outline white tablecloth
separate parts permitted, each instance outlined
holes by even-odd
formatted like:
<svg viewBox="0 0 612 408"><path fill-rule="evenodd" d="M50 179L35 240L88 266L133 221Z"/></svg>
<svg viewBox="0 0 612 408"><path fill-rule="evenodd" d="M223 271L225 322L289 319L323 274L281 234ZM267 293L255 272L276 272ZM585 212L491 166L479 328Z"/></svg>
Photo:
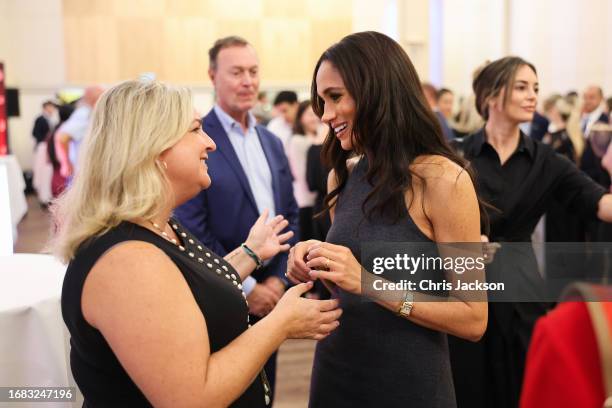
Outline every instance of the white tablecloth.
<svg viewBox="0 0 612 408"><path fill-rule="evenodd" d="M0 256L0 386L65 387L74 386L69 367L69 337L61 316L60 299L65 266L49 255L16 254L8 256ZM29 403L13 404L14 407L24 407L30 404L37 407L72 407L71 403L38 403ZM0 403L0 407L10 407L9 403Z"/></svg>
<svg viewBox="0 0 612 408"><path fill-rule="evenodd" d="M17 225L26 213L28 208L24 192L25 186L22 170L15 156L11 155L6 156L0 156L0 166L5 166L7 171L9 196L11 212L11 219L15 229Z"/></svg>

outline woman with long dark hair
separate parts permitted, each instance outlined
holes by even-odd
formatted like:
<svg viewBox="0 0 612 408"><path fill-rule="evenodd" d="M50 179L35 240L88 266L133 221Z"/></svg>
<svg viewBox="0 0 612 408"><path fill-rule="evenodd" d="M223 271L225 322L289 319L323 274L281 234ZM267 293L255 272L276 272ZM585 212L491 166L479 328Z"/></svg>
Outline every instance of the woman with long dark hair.
<svg viewBox="0 0 612 408"><path fill-rule="evenodd" d="M299 243L291 250L287 275L293 282L322 279L332 285L344 311L339 327L327 340L318 343L314 362L310 399L311 407L390 407L401 406L422 407L453 407L455 402L448 352L447 333L474 341L482 337L486 324L486 302L475 302L463 299L451 302L419 302L410 291L402 292L401 300L377 297L365 302L361 278L371 276L368 271L362 274L361 242L369 241L436 243L434 242L480 242L480 213L471 173L464 160L454 153L443 138L439 123L426 102L420 86L420 80L408 56L396 42L381 33L363 32L347 36L326 50L317 62L312 83L312 98L314 110L331 129L322 150L331 169L325 206L332 218L332 225L325 242L312 240Z"/></svg>
<svg viewBox="0 0 612 408"><path fill-rule="evenodd" d="M531 236L540 218L549 208L554 199L572 212L586 219L598 217L602 221L612 222L612 196L576 168L575 164L557 153L549 146L533 139L521 132L518 124L532 120L537 104L539 84L535 66L519 57L506 57L487 64L474 79L473 88L476 98L476 108L485 121L484 128L463 140L462 147L465 157L478 174L477 183L479 195L497 210L489 211L490 227L489 239L493 242L528 243L523 245L502 243L493 263L486 269L488 278L500 271L507 272L506 276L520 292L514 294L522 296L533 289L537 292L541 279L531 242ZM458 405L462 407L514 407L518 405L526 353L535 321L546 312L547 303L544 298L529 296L520 301L490 302L487 332L482 341L475 345L456 340L451 342L451 352Z"/></svg>

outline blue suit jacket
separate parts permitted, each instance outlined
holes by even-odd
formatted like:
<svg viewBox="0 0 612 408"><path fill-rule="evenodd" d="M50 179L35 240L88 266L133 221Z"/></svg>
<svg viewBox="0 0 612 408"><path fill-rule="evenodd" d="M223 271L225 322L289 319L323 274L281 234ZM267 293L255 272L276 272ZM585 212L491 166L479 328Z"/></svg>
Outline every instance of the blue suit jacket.
<svg viewBox="0 0 612 408"><path fill-rule="evenodd" d="M187 229L196 236L205 245L218 254L223 256L237 247L246 240L250 229L259 215L255 200L246 176L228 136L215 113L212 109L203 119L203 130L216 142L217 150L208 154L207 166L212 182L210 187L176 209L175 214ZM294 197L292 184L293 180L288 161L283 148L281 140L264 127L257 125L256 130L271 171L276 214L284 216L289 222L289 228L295 234L290 242L292 246L298 239L298 207ZM262 268L251 275L259 282L270 276L275 275L285 281L287 253L280 253Z"/></svg>

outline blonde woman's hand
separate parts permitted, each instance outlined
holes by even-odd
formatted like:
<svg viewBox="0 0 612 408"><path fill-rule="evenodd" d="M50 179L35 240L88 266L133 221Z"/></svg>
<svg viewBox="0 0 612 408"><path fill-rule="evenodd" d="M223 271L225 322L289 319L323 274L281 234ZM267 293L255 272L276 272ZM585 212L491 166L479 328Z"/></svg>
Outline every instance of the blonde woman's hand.
<svg viewBox="0 0 612 408"><path fill-rule="evenodd" d="M295 234L291 231L280 233L287 227L289 223L282 215L278 215L268 221L269 210L265 209L251 228L249 234L245 243L249 248L255 252L260 259L264 261L273 257L280 252L289 250L290 246L287 241Z"/></svg>
<svg viewBox="0 0 612 408"><path fill-rule="evenodd" d="M320 340L328 336L333 330L339 326L338 320L342 313L338 300L334 299L328 300L320 300L308 299L300 297L314 286L312 282L308 282L299 284L289 289L276 305L270 316L276 316L283 320L287 338L296 338Z"/></svg>
<svg viewBox="0 0 612 408"><path fill-rule="evenodd" d="M306 256L311 247L322 242L321 241L315 240L310 240L299 242L294 246L290 250L288 259L286 276L291 282L296 284L298 283L311 281L312 279L309 275L310 269L306 264Z"/></svg>
<svg viewBox="0 0 612 408"><path fill-rule="evenodd" d="M311 269L309 275L311 279L323 279L332 282L345 291L358 295L362 293L362 267L356 259L349 248L342 246L323 242L312 246L308 252L306 265Z"/></svg>

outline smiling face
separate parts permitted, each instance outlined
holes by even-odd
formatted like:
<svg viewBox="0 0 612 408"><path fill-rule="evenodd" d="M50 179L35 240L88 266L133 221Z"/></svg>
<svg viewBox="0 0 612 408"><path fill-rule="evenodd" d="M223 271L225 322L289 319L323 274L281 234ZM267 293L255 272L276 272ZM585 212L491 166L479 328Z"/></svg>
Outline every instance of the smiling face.
<svg viewBox="0 0 612 408"><path fill-rule="evenodd" d="M509 90L505 87L497 97L492 98L489 102L489 115L493 117L497 115L503 115L509 120L517 123L528 122L532 120L536 109L539 86L537 76L533 70L527 65L523 65L517 69L510 96L504 105L505 94Z"/></svg>
<svg viewBox="0 0 612 408"><path fill-rule="evenodd" d="M346 88L343 80L338 70L327 60L322 62L317 72L316 77L317 93L323 102L324 108L321 120L332 128L334 134L340 141L342 149L347 150L353 149L355 139L353 134L356 109L355 101Z"/></svg>
<svg viewBox="0 0 612 408"><path fill-rule="evenodd" d="M259 62L255 51L251 45L243 46L231 46L220 50L217 57L216 68L209 70L209 76L214 85L220 107L233 117L242 115L252 108L256 104L259 85Z"/></svg>
<svg viewBox="0 0 612 408"><path fill-rule="evenodd" d="M211 179L208 173L208 168L205 161L208 159L208 154L216 149L215 143L202 129L199 115L195 112L193 121L188 132L175 144L160 155L160 160L165 161L164 170L176 197L177 204L186 201L211 185Z"/></svg>

